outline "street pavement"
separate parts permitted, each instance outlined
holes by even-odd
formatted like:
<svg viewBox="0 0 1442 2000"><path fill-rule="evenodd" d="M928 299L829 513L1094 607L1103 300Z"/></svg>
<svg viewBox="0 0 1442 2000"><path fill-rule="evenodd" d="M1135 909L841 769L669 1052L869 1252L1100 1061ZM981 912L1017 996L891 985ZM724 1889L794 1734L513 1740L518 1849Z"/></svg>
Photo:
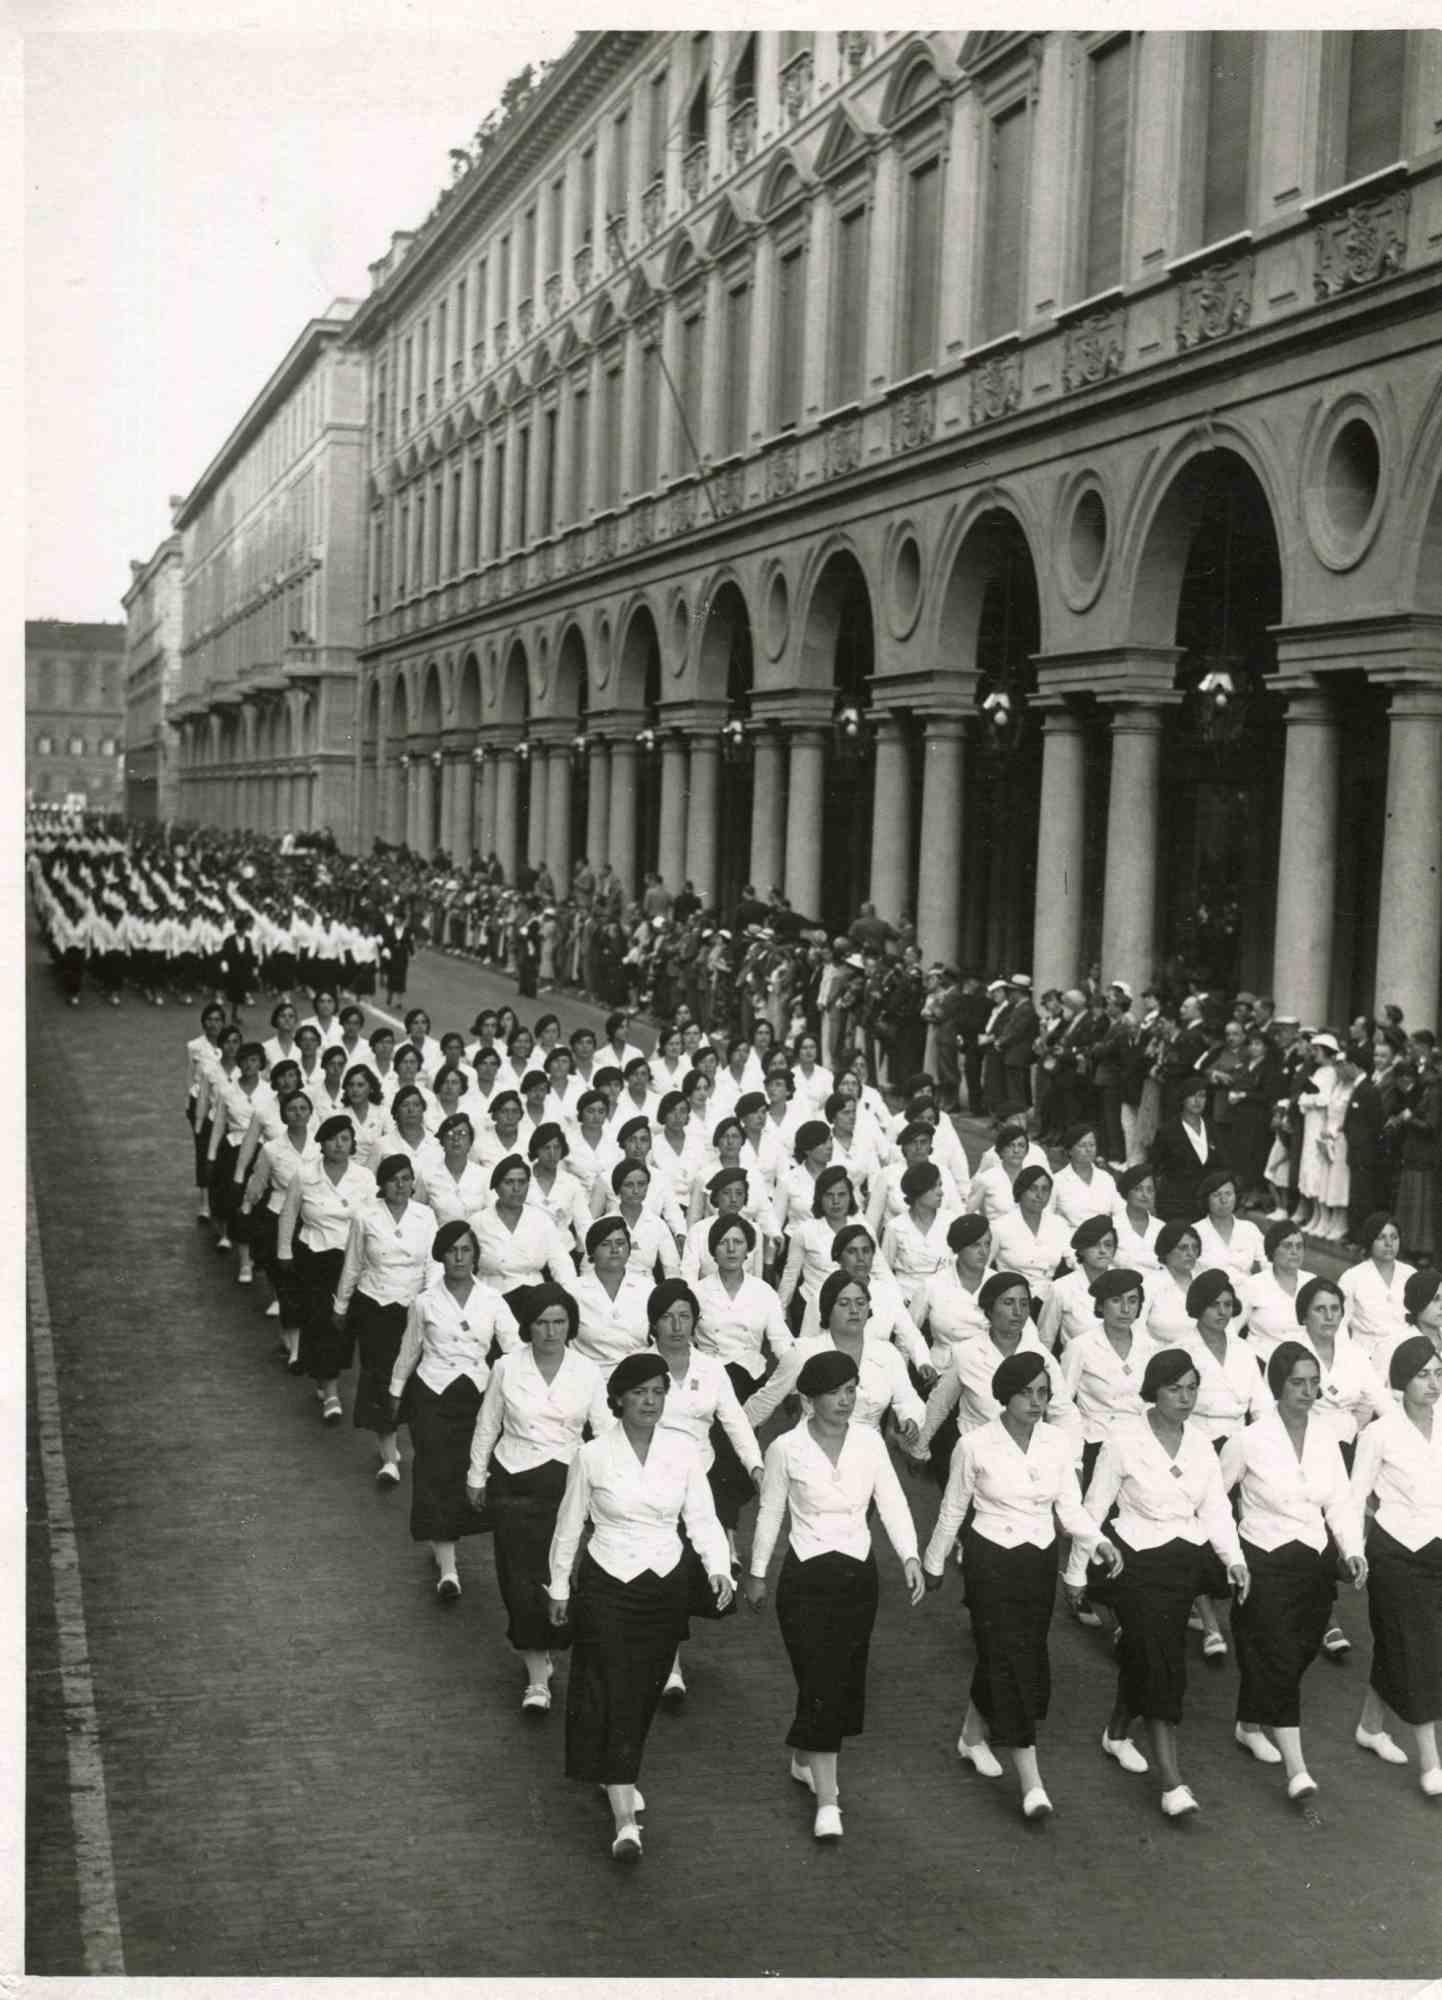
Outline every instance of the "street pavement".
<svg viewBox="0 0 1442 2000"><path fill-rule="evenodd" d="M959 1767L954 1751L973 1655L954 1570L943 1593L911 1611L885 1538L867 1732L842 1753L845 1841L822 1849L811 1840L809 1799L786 1775L792 1684L772 1612L697 1628L684 1713L659 1717L645 1758L646 1858L633 1872L610 1863L605 1802L562 1776L562 1702L545 1722L524 1724L486 1539L463 1545L464 1599L449 1613L435 1603L430 1555L407 1536L408 1491L378 1493L368 1435L321 1427L309 1389L272 1356L273 1326L193 1219L182 1049L194 1018L176 1009L65 1009L34 954L27 969L30 1148L107 1791L114 1880L127 1973L245 1976L1427 1976L1439 1963L1438 1820L1409 1773L1386 1768L1351 1743L1367 1662L1365 1602L1347 1593L1341 1618L1357 1645L1346 1666L1316 1665L1304 1692L1309 1761L1321 1788L1311 1811L1290 1809L1278 1780L1232 1746L1234 1668L1193 1669L1182 1755L1203 1813L1180 1826L1162 1819L1151 1780L1125 1776L1097 1748L1113 1685L1109 1646L1058 1614L1053 1636L1054 1697L1040 1757L1057 1816L1040 1830L1021 1822L1013 1780L987 1783ZM26 1970L71 1975L83 1969L45 1496L36 1476L32 1398L29 1499ZM510 982L426 953L413 984L439 1030L510 994ZM936 1513L934 1488L906 1485L923 1537ZM553 1005L568 1027L597 1011L569 1001Z"/></svg>

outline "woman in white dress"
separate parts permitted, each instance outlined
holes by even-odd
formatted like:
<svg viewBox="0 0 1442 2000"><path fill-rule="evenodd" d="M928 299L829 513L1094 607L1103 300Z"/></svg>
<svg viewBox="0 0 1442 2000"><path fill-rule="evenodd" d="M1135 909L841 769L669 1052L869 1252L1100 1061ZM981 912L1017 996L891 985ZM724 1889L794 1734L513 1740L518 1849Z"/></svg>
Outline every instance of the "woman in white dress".
<svg viewBox="0 0 1442 2000"><path fill-rule="evenodd" d="M987 1316L980 1297L992 1272L993 1237L985 1218L978 1213L952 1219L945 1238L951 1257L930 1279L913 1302L913 1316L929 1336L932 1366L943 1373L957 1346L987 1331Z"/></svg>
<svg viewBox="0 0 1442 2000"><path fill-rule="evenodd" d="M359 1361L353 1423L376 1434L379 1453L376 1481L383 1492L395 1487L401 1478L397 1429L389 1407L389 1384L405 1331L409 1306L430 1280L430 1252L436 1233L435 1217L429 1208L413 1199L414 1178L410 1160L403 1154L385 1156L375 1167L378 1197L353 1217L333 1304L336 1326L355 1344Z"/></svg>
<svg viewBox="0 0 1442 2000"><path fill-rule="evenodd" d="M1312 1274L1304 1268L1305 1240L1301 1228L1287 1217L1270 1225L1263 1238L1263 1250L1267 1265L1261 1272L1241 1281L1240 1292L1245 1314L1248 1340L1261 1370L1281 1341L1295 1339L1297 1326L1296 1301L1298 1292Z"/></svg>
<svg viewBox="0 0 1442 2000"><path fill-rule="evenodd" d="M416 1084L404 1084L396 1091L390 1106L390 1125L385 1142L387 1152L405 1152L411 1159L416 1181L416 1199L427 1200L429 1175L438 1170L443 1162L443 1151L436 1137L425 1126L425 1096Z"/></svg>
<svg viewBox="0 0 1442 2000"><path fill-rule="evenodd" d="M1092 1215L1111 1216L1119 1200L1116 1181L1105 1168L1098 1165L1098 1134L1091 1124L1080 1122L1066 1132L1063 1143L1068 1162L1056 1174L1051 1199L1051 1207L1073 1230Z"/></svg>
<svg viewBox="0 0 1442 2000"><path fill-rule="evenodd" d="M1088 1481L1103 1444L1117 1423L1145 1415L1139 1391L1147 1363L1156 1349L1141 1327L1143 1288L1139 1273L1112 1267L1093 1282L1092 1297L1102 1325L1073 1341L1061 1358L1064 1379L1078 1409L1083 1431L1083 1478Z"/></svg>
<svg viewBox="0 0 1442 2000"><path fill-rule="evenodd" d="M952 1263L947 1238L948 1218L941 1216L943 1189L941 1171L933 1161L908 1168L899 1185L906 1206L904 1212L887 1223L881 1242L882 1255L896 1278L908 1308L912 1308L931 1277Z"/></svg>
<svg viewBox="0 0 1442 2000"><path fill-rule="evenodd" d="M1196 1222L1200 1247L1198 1270L1225 1269L1239 1284L1262 1269L1264 1260L1264 1238L1256 1225L1236 1214L1238 1189L1234 1173L1220 1169L1202 1179L1197 1193L1206 1210Z"/></svg>
<svg viewBox="0 0 1442 2000"><path fill-rule="evenodd" d="M1196 1225L1177 1219L1164 1225L1156 1241L1160 1268L1145 1280L1146 1296L1143 1320L1144 1328L1153 1344L1162 1348L1184 1344L1194 1324L1185 1304L1201 1248Z"/></svg>
<svg viewBox="0 0 1442 2000"><path fill-rule="evenodd" d="M994 1221L992 1261L997 1268L1015 1271L1027 1278L1030 1291L1041 1309L1049 1297L1058 1267L1068 1263L1071 1233L1064 1221L1049 1208L1052 1184L1050 1174L1044 1169L1026 1166L1018 1175L1014 1187L1016 1210L1002 1214Z"/></svg>
<svg viewBox="0 0 1442 2000"><path fill-rule="evenodd" d="M972 1181L967 1203L968 1211L982 1214L989 1222L1014 1210L1016 1204L1014 1190L1016 1180L1027 1162L1029 1143L1024 1127L1008 1125L999 1129L994 1142L994 1158L989 1164L979 1167ZM1041 1164L1047 1165L1043 1154Z"/></svg>
<svg viewBox="0 0 1442 2000"><path fill-rule="evenodd" d="M1321 1228L1330 1219L1324 1211L1322 1199L1327 1183L1330 1160L1322 1141L1327 1126L1327 1108L1337 1081L1336 1058L1340 1053L1340 1044L1329 1032L1312 1036L1310 1047L1316 1065L1307 1087L1296 1100L1303 1119L1298 1165L1298 1205L1292 1219L1308 1229Z"/></svg>
<svg viewBox="0 0 1442 2000"><path fill-rule="evenodd" d="M298 1354L303 1307L292 1262L282 1267L277 1258L278 1220L290 1186L299 1171L319 1159L319 1149L311 1132L312 1108L308 1094L297 1089L286 1096L281 1109L283 1130L279 1137L262 1142L242 1197L241 1214L248 1216L264 1202L260 1220L250 1227L253 1255L273 1287L274 1303L270 1315L280 1320L280 1339L291 1373L300 1373Z"/></svg>
<svg viewBox="0 0 1442 2000"><path fill-rule="evenodd" d="M424 1198L433 1211L436 1228L454 1220L463 1220L486 1204L489 1194L489 1175L471 1158L475 1134L471 1117L464 1111L444 1119L436 1135L443 1159L428 1172Z"/></svg>
<svg viewBox="0 0 1442 2000"><path fill-rule="evenodd" d="M1038 1329L1043 1347L1061 1354L1082 1334L1096 1330L1101 1322L1095 1306L1092 1286L1116 1261L1117 1233L1109 1213L1089 1216L1073 1230L1068 1247L1076 1267L1056 1280L1039 1314Z"/></svg>
<svg viewBox="0 0 1442 2000"><path fill-rule="evenodd" d="M530 1168L515 1153L498 1163L490 1178L493 1204L473 1211L469 1222L478 1242L477 1274L484 1284L503 1294L518 1285L537 1284L548 1278L563 1285L574 1278L575 1268L568 1246L545 1211L529 1203Z"/></svg>
<svg viewBox="0 0 1442 2000"><path fill-rule="evenodd" d="M790 1224L787 1257L777 1288L782 1308L789 1308L798 1292L805 1306L814 1306L824 1282L835 1267L833 1239L858 1211L856 1192L844 1168L827 1166L817 1175L814 1186L812 1214L802 1221Z"/></svg>
<svg viewBox="0 0 1442 2000"><path fill-rule="evenodd" d="M1339 1276L1348 1328L1352 1338L1375 1365L1386 1348L1409 1332L1405 1303L1405 1286L1416 1268L1400 1259L1400 1235L1395 1219L1382 1211L1368 1215L1361 1228L1363 1257Z"/></svg>
<svg viewBox="0 0 1442 2000"><path fill-rule="evenodd" d="M1155 1211L1157 1190L1155 1175L1149 1166L1142 1164L1128 1168L1116 1178L1120 1200L1112 1215L1117 1234L1117 1262L1142 1271L1144 1276L1161 1268L1155 1245L1164 1223Z"/></svg>

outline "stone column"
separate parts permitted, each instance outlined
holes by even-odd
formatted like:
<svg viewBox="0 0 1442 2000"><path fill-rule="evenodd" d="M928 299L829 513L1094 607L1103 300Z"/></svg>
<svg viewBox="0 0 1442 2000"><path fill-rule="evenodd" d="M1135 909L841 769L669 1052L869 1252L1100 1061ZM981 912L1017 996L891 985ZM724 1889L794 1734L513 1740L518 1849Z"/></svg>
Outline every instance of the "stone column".
<svg viewBox="0 0 1442 2000"><path fill-rule="evenodd" d="M479 761L471 760L474 825L475 829L474 841L484 861L495 848L495 783L496 763L493 751Z"/></svg>
<svg viewBox="0 0 1442 2000"><path fill-rule="evenodd" d="M609 762L609 746L604 739L593 738L589 748L588 802L586 844L587 856L593 873L598 873L607 856L608 848L610 767Z"/></svg>
<svg viewBox="0 0 1442 2000"><path fill-rule="evenodd" d="M1111 761L1102 932L1102 978L1108 982L1121 977L1140 995L1156 972L1155 909L1159 822L1159 790L1162 738L1162 711L1155 706L1123 705L1114 710L1111 720Z"/></svg>
<svg viewBox="0 0 1442 2000"><path fill-rule="evenodd" d="M1321 1025L1326 1019L1331 989L1339 786L1337 725L1329 697L1318 691L1293 691L1288 701L1274 955L1273 988L1279 1011L1295 1013L1306 1022Z"/></svg>
<svg viewBox="0 0 1442 2000"><path fill-rule="evenodd" d="M783 747L780 737L773 729L762 727L754 739L753 794L749 877L760 898L766 898L772 886L781 887L785 853L785 797Z"/></svg>
<svg viewBox="0 0 1442 2000"><path fill-rule="evenodd" d="M1032 972L1036 991L1073 985L1081 972L1083 839L1084 835L1084 743L1081 719L1064 707L1045 713Z"/></svg>
<svg viewBox="0 0 1442 2000"><path fill-rule="evenodd" d="M661 756L661 792L659 826L659 869L666 884L674 892L679 892L690 869L687 851L687 747L685 737L674 731L663 736Z"/></svg>
<svg viewBox="0 0 1442 2000"><path fill-rule="evenodd" d="M704 906L713 906L717 891L717 825L720 747L715 731L703 728L691 738L685 874L691 881Z"/></svg>
<svg viewBox="0 0 1442 2000"><path fill-rule="evenodd" d="M610 754L609 859L622 887L623 895L628 899L634 895L636 886L636 850L637 746L629 736L620 736L611 743Z"/></svg>
<svg viewBox="0 0 1442 2000"><path fill-rule="evenodd" d="M811 918L819 914L822 874L822 822L825 764L825 734L821 728L805 726L793 729L789 736L789 777L786 834L785 893L795 910Z"/></svg>
<svg viewBox="0 0 1442 2000"><path fill-rule="evenodd" d="M502 867L507 887L515 884L519 830L517 823L518 772L515 749L508 747L500 750L496 755L494 791L495 807L494 846Z"/></svg>
<svg viewBox="0 0 1442 2000"><path fill-rule="evenodd" d="M549 769L549 751L547 746L533 741L530 746L529 765L530 778L528 815L523 859L537 868L545 858Z"/></svg>
<svg viewBox="0 0 1442 2000"><path fill-rule="evenodd" d="M458 856L455 844L455 831L457 821L460 769L454 757L447 755L441 769L441 843L455 860Z"/></svg>
<svg viewBox="0 0 1442 2000"><path fill-rule="evenodd" d="M1439 1027L1439 977L1442 973L1442 684L1395 688L1391 698L1389 721L1389 760L1378 936L1376 1011L1392 1002L1402 1007L1409 1027Z"/></svg>
<svg viewBox="0 0 1442 2000"><path fill-rule="evenodd" d="M547 858L558 896L563 899L568 894L571 876L572 775L569 750L566 744L555 744L550 751L547 802Z"/></svg>
<svg viewBox="0 0 1442 2000"><path fill-rule="evenodd" d="M434 852L433 829L433 804L435 775L429 753L417 758L412 767L415 790L416 849L424 856L428 857Z"/></svg>
<svg viewBox="0 0 1442 2000"><path fill-rule="evenodd" d="M906 914L910 903L911 825L910 770L905 724L896 716L884 715L878 720L873 790L873 820L870 895L880 917L894 924Z"/></svg>
<svg viewBox="0 0 1442 2000"><path fill-rule="evenodd" d="M963 716L929 716L924 723L924 764L917 915L918 941L926 962L954 963L958 955L964 755L966 724ZM908 787L905 770L899 774L898 791L904 796ZM877 772L878 809L883 773L878 761ZM878 906L878 913L894 920L893 913Z"/></svg>

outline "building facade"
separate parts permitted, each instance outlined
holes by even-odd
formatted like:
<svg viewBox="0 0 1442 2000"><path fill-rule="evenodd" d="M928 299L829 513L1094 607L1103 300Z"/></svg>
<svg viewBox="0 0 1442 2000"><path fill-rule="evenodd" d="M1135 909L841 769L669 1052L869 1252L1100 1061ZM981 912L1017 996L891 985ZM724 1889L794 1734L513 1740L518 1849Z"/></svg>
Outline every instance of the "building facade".
<svg viewBox="0 0 1442 2000"><path fill-rule="evenodd" d="M61 806L68 801L92 811L117 812L123 809L124 676L126 628L118 623L71 623L55 620L26 621L25 648L26 803Z"/></svg>
<svg viewBox="0 0 1442 2000"><path fill-rule="evenodd" d="M122 600L126 615L125 729L125 813L129 819L171 822L179 812L178 737L169 715L180 693L181 670L183 549L179 534L166 537L146 562L131 560L132 584Z"/></svg>
<svg viewBox="0 0 1442 2000"><path fill-rule="evenodd" d="M182 539L182 628L179 694L169 713L179 734L178 810L182 820L271 832L330 829L348 847L356 843L356 660L364 605L365 357L342 342L355 303L340 299L307 325L191 492L173 505L173 526Z"/></svg>

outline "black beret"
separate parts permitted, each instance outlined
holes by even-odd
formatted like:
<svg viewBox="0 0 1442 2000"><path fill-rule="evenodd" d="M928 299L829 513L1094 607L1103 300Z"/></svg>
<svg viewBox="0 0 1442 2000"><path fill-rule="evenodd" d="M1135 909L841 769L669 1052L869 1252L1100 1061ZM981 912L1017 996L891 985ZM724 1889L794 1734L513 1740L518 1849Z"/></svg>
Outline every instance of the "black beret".
<svg viewBox="0 0 1442 2000"><path fill-rule="evenodd" d="M836 1349L813 1352L802 1366L797 1378L796 1387L801 1394L811 1397L832 1393L859 1376L855 1362L848 1356Z"/></svg>

